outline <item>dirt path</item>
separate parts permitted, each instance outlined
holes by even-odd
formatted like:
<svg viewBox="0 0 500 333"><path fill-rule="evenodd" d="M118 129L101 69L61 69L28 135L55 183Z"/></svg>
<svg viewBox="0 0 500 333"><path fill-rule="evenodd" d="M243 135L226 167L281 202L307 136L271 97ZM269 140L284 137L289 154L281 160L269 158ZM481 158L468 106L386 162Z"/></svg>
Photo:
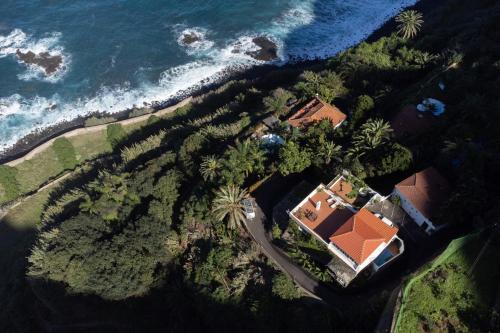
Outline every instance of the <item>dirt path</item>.
<svg viewBox="0 0 500 333"><path fill-rule="evenodd" d="M34 156L50 147L56 139L63 137L67 138L74 137L79 135L97 132L106 129L108 125L113 124L120 124L125 126L145 121L152 115L159 116L160 117L173 112L177 109L184 106L192 101L192 97L188 97L177 104L167 108L157 111L157 112L123 120L95 126L76 129L60 135L38 146L32 150L22 157L12 161L6 163L4 164L13 167L20 164L25 161L33 158Z"/></svg>
<svg viewBox="0 0 500 333"><path fill-rule="evenodd" d="M8 214L10 210L18 206L34 196L38 194L42 191L57 184L61 182L70 176L75 172L73 171L65 174L61 176L46 184L38 189L33 193L27 196L21 198L10 205L7 206L1 209L0 210L0 222L2 221L4 217Z"/></svg>

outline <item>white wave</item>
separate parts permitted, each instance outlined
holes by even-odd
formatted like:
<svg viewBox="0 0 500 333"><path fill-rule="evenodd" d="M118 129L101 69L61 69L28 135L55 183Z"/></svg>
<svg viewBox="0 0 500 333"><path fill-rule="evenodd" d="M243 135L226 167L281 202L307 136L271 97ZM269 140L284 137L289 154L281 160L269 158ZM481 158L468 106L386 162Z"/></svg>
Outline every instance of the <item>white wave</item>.
<svg viewBox="0 0 500 333"><path fill-rule="evenodd" d="M417 0L373 0L339 1L314 1L297 1L292 8L286 11L276 19L263 31L279 38L287 49L281 49L281 56L288 61L292 59L303 59L324 58L332 56L343 50L360 42L389 19L406 7L415 4Z"/></svg>
<svg viewBox="0 0 500 333"><path fill-rule="evenodd" d="M27 39L26 35L23 31L19 29L14 29L9 35L5 36L0 36L0 57L4 57L8 55L15 54L17 49L22 47L26 43Z"/></svg>
<svg viewBox="0 0 500 333"><path fill-rule="evenodd" d="M204 28L199 27L185 28L181 25L174 26L174 30L178 36L177 41L180 46L184 47L186 51L189 55L193 55L197 54L202 53L210 49L214 46L214 42L207 38L208 30ZM186 43L185 40L186 36L194 36L197 40L191 43Z"/></svg>
<svg viewBox="0 0 500 333"><path fill-rule="evenodd" d="M98 111L111 113L152 102L166 100L182 93L183 95L222 78L233 70L246 68L262 63L245 54L250 51L255 51L259 48L251 41L258 36L266 36L278 45L279 64L298 57L310 58L331 56L360 41L404 7L414 4L417 0L359 0L348 3L320 1L301 1L297 0L270 24L257 31L244 32L228 41L223 45L217 46L207 39L208 31L194 28L197 32L203 31L203 41L208 44L186 51L196 56L197 60L164 71L156 82L134 87L126 83L119 86L103 87L92 97L81 98L73 101L62 100L57 94L49 98L37 97L28 99L16 94L9 97L0 98L0 151L7 149L20 139L33 131L38 131L50 126ZM63 52L59 45L58 39L60 35L54 34L38 41L31 41L21 30L15 30L6 37L0 36L0 57L12 54L18 48L27 49L27 45L40 53L46 50ZM184 26L176 26L178 39L184 31L190 31ZM388 1L394 5L387 6Z"/></svg>
<svg viewBox="0 0 500 333"><path fill-rule="evenodd" d="M234 40L229 40L224 48L214 50L211 54L212 59L221 59L219 61L233 64L237 63L241 66L246 67L249 65L261 63L253 58L246 53L249 52L256 51L260 49L254 42L253 44L253 39L259 35L256 34L245 34Z"/></svg>
<svg viewBox="0 0 500 333"><path fill-rule="evenodd" d="M314 2L310 1L298 1L291 6L293 7L288 9L271 22L271 30L274 36L281 38L285 37L292 31L297 28L310 24L315 20L316 16L314 12Z"/></svg>
<svg viewBox="0 0 500 333"><path fill-rule="evenodd" d="M137 88L133 88L127 83L120 86L108 87L102 87L93 98L83 98L70 102L64 101L57 94L49 98L37 97L28 99L17 94L0 99L0 151L4 151L26 136L62 122L70 121L80 116L86 116L92 113L106 111L110 113L122 111L133 106L141 106L145 103L150 103L154 101L163 101L178 95L180 91L187 94L193 90L215 81L225 75L226 66L209 61L197 61L169 69L163 73L156 84L145 84Z"/></svg>
<svg viewBox="0 0 500 333"><path fill-rule="evenodd" d="M19 63L25 65L26 71L18 75L18 79L28 81L36 79L54 83L62 79L70 67L71 57L65 53L64 49L60 44L61 33L57 32L49 34L44 37L37 40L28 35L20 29L14 29L11 33L5 36L0 36L0 58L8 56L14 56ZM15 55L18 50L23 53L32 52L36 54L47 53L51 56L61 56L62 62L58 70L50 75L47 75L43 67L32 64L25 64Z"/></svg>

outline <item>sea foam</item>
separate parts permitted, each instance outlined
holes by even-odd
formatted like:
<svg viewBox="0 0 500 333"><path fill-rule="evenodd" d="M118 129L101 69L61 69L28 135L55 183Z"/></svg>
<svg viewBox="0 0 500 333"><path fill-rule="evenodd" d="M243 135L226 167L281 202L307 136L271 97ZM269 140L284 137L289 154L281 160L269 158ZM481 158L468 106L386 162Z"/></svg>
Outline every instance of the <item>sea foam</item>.
<svg viewBox="0 0 500 333"><path fill-rule="evenodd" d="M65 53L64 48L60 44L61 33L57 32L50 33L39 39L35 39L20 29L15 29L6 36L0 36L0 58L8 56L13 56L19 63L24 65L26 69L24 72L17 75L18 79L26 81L35 80L39 80L47 82L54 83L62 79L70 67L71 57ZM25 64L15 55L18 50L23 53L32 52L36 54L47 53L51 56L61 56L62 62L58 70L50 75L46 75L44 68L34 64Z"/></svg>
<svg viewBox="0 0 500 333"><path fill-rule="evenodd" d="M414 4L416 0L380 0L339 2L319 1L300 1L296 0L271 22L251 30L244 31L221 42L216 43L210 38L212 34L208 28L180 25L174 26L173 33L178 43L192 59L184 64L178 65L163 71L155 82L144 82L138 86L125 82L121 85L103 86L92 96L83 96L75 100L68 101L55 94L49 97L40 97L26 98L18 94L7 97L0 98L0 151L7 149L17 141L31 132L40 130L64 121L69 121L79 116L85 116L98 111L111 113L157 101L163 101L178 96L184 96L206 85L225 78L229 73L251 67L262 63L247 55L246 51L255 51L257 47L252 41L256 36L266 36L278 45L278 59L273 63L282 64L296 59L329 57L360 41L388 19L406 6ZM0 36L0 58L14 54L17 49L28 50L35 52L52 52L63 55L65 60L70 58L64 51L60 44L60 34L51 34L35 41L18 28L6 36ZM200 38L198 45L184 45L181 38L183 34L195 32ZM30 80L29 68L20 78ZM115 60L116 55L111 61L112 66Z"/></svg>
<svg viewBox="0 0 500 333"><path fill-rule="evenodd" d="M186 52L190 55L194 55L202 53L210 49L214 46L214 42L208 39L207 34L208 34L208 30L204 28L198 27L187 28L183 25L175 25L174 28L174 32L177 36L177 43L181 46L185 48ZM186 36L191 36L197 39L190 43L186 43L185 40Z"/></svg>

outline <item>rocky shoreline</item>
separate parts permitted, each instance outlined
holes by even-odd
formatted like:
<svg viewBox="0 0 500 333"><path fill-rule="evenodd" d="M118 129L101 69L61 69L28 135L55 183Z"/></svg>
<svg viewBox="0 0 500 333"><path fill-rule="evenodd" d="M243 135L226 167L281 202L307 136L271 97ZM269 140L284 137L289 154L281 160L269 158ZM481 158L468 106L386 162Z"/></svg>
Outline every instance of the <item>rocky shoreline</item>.
<svg viewBox="0 0 500 333"><path fill-rule="evenodd" d="M157 111L175 104L189 96L198 97L220 86L230 80L246 79L250 80L263 75L272 71L286 70L292 68L306 68L327 61L322 59L312 60L304 60L298 59L294 62L280 66L272 64L264 64L247 69L243 71L229 72L224 75L218 80L208 85L195 88L191 90L179 92L176 96L168 100L152 102L148 106L154 110L152 114ZM0 164L11 161L23 156L36 147L59 135L78 128L84 127L85 120L97 114L95 114L84 117L79 117L71 121L63 122L34 133L29 134L20 140L13 146L0 153ZM277 45L267 37L254 37L253 42L261 49L254 51L249 51L254 59L266 62L277 58ZM372 41L389 34L393 32L395 25L394 20L391 19L365 39L367 41ZM407 9L415 9L421 11L425 15L431 12L437 3L443 0L421 0ZM134 109L132 108L121 112L111 113L103 112L98 114L100 117L111 116L117 120L127 119ZM183 41L188 44L198 42L197 36L183 36Z"/></svg>

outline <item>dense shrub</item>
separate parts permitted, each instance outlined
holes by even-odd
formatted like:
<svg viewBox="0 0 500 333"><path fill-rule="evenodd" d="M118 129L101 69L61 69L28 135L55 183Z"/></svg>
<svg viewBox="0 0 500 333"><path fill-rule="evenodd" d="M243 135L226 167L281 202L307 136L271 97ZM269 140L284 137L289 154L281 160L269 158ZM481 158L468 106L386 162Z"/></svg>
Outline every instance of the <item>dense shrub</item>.
<svg viewBox="0 0 500 333"><path fill-rule="evenodd" d="M16 178L18 171L16 168L5 165L0 165L0 201L7 201L15 199L19 194L19 185Z"/></svg>
<svg viewBox="0 0 500 333"><path fill-rule="evenodd" d="M371 110L375 107L375 103L371 97L367 95L361 95L357 97L357 98L354 104L349 121L350 127L351 129L361 120L367 116L367 112Z"/></svg>
<svg viewBox="0 0 500 333"><path fill-rule="evenodd" d="M113 147L117 146L123 139L126 135L126 133L121 124L111 124L107 126L107 140L111 145Z"/></svg>
<svg viewBox="0 0 500 333"><path fill-rule="evenodd" d="M162 118L159 118L159 117L155 115L150 115L152 116L148 117L147 123L146 126L147 126L157 123Z"/></svg>
<svg viewBox="0 0 500 333"><path fill-rule="evenodd" d="M73 214L60 223L52 225L48 222L41 233L38 241L29 258L30 265L28 274L32 277L44 278L64 283L70 293L96 294L105 299L116 300L143 295L165 277L167 265L176 249L171 249L170 244L175 247L177 236L170 228L173 208L176 201L181 180L179 172L173 170L163 171L170 159L160 158L149 162L145 169L139 170L133 174L102 172L96 180L90 183L79 197L83 197L79 210L73 210ZM132 212L138 208L144 213L136 217ZM54 219L55 210L50 219Z"/></svg>
<svg viewBox="0 0 500 333"><path fill-rule="evenodd" d="M281 272L273 277L272 284L272 293L284 299L295 299L299 296L297 288L291 279L286 276Z"/></svg>
<svg viewBox="0 0 500 333"><path fill-rule="evenodd" d="M290 92L282 88L278 88L273 90L271 94L263 99L263 103L266 109L266 112L272 113L278 116L282 115L286 109L287 103L289 99L294 98L294 95Z"/></svg>
<svg viewBox="0 0 500 333"><path fill-rule="evenodd" d="M310 153L307 149L302 148L296 143L292 141L288 141L280 150L279 154L280 160L278 168L279 172L284 176L294 173L298 173L304 170L311 165L311 158Z"/></svg>
<svg viewBox="0 0 500 333"><path fill-rule="evenodd" d="M199 133L194 133L186 138L183 142L179 150L178 157L179 164L184 172L190 176L194 175L195 171L199 166L197 162L200 162L195 157L201 155L200 153L207 143L206 137Z"/></svg>
<svg viewBox="0 0 500 333"><path fill-rule="evenodd" d="M308 99L318 95L324 100L329 103L333 101L336 98L344 95L348 92L346 86L345 88L343 78L335 72L327 70L320 73L316 73L311 71L306 71L302 74L300 82L295 86L295 90L302 96Z"/></svg>
<svg viewBox="0 0 500 333"><path fill-rule="evenodd" d="M369 177L377 176L381 176L395 172L399 171L403 171L407 170L410 166L413 160L413 156L411 151L407 148L397 143L391 145L386 147L385 152L381 152L381 155L377 161L373 164L368 163L365 170Z"/></svg>
<svg viewBox="0 0 500 333"><path fill-rule="evenodd" d="M52 146L53 149L61 166L66 170L74 169L77 164L76 152L72 144L69 140L64 137L62 137L55 140Z"/></svg>

